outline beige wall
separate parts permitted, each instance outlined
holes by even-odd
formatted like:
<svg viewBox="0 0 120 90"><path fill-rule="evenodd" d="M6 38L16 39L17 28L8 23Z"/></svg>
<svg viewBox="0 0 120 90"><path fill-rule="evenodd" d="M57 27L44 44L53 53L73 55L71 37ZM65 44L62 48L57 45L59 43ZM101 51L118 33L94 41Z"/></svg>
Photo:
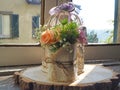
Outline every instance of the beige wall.
<svg viewBox="0 0 120 90"><path fill-rule="evenodd" d="M23 46L19 47L13 46L15 47L0 47L0 66L4 66L19 65L34 64L39 64L42 62L40 61L44 59L43 55L44 57L44 50L38 46L39 47L33 47L35 46L30 47L32 46L28 47L30 46L26 47L21 47Z"/></svg>
<svg viewBox="0 0 120 90"><path fill-rule="evenodd" d="M0 40L0 42L4 42L5 43L9 42L9 43L13 42L11 43L17 43L15 42L20 43L33 43L36 41L32 39L32 16L40 15L40 5L32 5L27 3L26 0L0 0L0 11L4 11L13 12L13 14L19 14L19 38L13 39L4 39Z"/></svg>
<svg viewBox="0 0 120 90"><path fill-rule="evenodd" d="M85 59L88 60L102 60L107 59L120 60L120 45L100 45L96 46L92 45L94 46L86 46L85 49Z"/></svg>
<svg viewBox="0 0 120 90"><path fill-rule="evenodd" d="M13 46L15 47L8 47L2 46L4 47L0 47L0 66L5 66L20 65L36 64L40 64L43 59L44 61L45 56L44 58L44 49L43 49L38 46L36 46L38 47L34 46L22 47L24 46L19 47ZM119 60L120 58L120 45L113 45L107 46L103 46L99 45L101 46L89 46L85 47L85 60L97 60L110 59Z"/></svg>

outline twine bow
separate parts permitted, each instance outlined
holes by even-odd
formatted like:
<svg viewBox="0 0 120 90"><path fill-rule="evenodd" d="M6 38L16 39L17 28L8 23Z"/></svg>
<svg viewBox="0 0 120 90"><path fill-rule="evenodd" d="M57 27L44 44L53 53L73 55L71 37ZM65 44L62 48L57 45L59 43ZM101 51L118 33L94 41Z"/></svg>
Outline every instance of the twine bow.
<svg viewBox="0 0 120 90"><path fill-rule="evenodd" d="M63 61L65 62L61 61L56 61L52 59L54 58L50 57L47 57L45 60L46 63L51 63L56 65L60 68L64 70L63 71L66 75L70 75L69 72L68 68L65 67L65 64L70 65L77 64L73 61Z"/></svg>

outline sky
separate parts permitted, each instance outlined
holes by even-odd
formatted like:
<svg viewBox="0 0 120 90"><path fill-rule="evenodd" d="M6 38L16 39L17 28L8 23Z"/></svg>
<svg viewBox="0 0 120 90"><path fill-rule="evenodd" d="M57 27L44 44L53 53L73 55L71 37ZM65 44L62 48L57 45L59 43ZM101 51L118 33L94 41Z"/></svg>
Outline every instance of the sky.
<svg viewBox="0 0 120 90"><path fill-rule="evenodd" d="M114 18L114 1L116 0L73 0L73 3L81 5L81 9L82 9L80 12L79 16L83 19L84 24L82 25L84 25L89 29L101 30L102 29L110 29L112 28L113 30L113 25L112 21Z"/></svg>

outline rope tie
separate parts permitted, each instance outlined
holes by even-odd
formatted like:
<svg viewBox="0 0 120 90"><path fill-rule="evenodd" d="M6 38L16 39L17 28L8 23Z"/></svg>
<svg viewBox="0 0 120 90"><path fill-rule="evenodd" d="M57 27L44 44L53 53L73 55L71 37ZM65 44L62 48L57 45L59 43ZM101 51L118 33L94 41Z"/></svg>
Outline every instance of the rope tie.
<svg viewBox="0 0 120 90"><path fill-rule="evenodd" d="M54 57L46 57L45 62L47 63L51 63L56 65L60 68L64 70L62 71L67 75L71 75L69 74L69 70L66 66L65 68L65 65L75 65L76 64L74 60L72 61L56 61L52 58Z"/></svg>

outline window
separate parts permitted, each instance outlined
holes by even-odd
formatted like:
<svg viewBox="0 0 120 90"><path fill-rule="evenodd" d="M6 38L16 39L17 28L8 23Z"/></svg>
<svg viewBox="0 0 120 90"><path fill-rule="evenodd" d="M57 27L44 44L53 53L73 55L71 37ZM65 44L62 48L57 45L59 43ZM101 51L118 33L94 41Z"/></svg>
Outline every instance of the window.
<svg viewBox="0 0 120 90"><path fill-rule="evenodd" d="M5 14L0 14L0 38L14 38L19 36L19 32L18 27L19 23L18 25L18 15L5 15L7 14L3 15Z"/></svg>
<svg viewBox="0 0 120 90"><path fill-rule="evenodd" d="M8 15L0 15L0 38L3 38L10 37L10 16Z"/></svg>
<svg viewBox="0 0 120 90"><path fill-rule="evenodd" d="M98 43L103 44L109 43L113 43L113 38L116 37L112 35L114 35L115 28L114 27L114 23L115 19L114 21L115 4L115 0L73 0L73 4L74 3L77 5L81 5L81 10L79 14L80 17L83 21L83 26L86 26L87 28L87 35L88 43L96 43L94 44Z"/></svg>
<svg viewBox="0 0 120 90"><path fill-rule="evenodd" d="M29 4L36 4L34 5L40 4L41 0L27 0L25 1Z"/></svg>
<svg viewBox="0 0 120 90"><path fill-rule="evenodd" d="M29 44L36 43L36 41L33 37L33 29L38 28L38 27L40 24L40 19L39 20L38 17L40 18L41 9L41 0L14 0L16 1L12 0L1 0L0 3L0 44ZM27 1L31 2L29 3L25 2ZM6 6L8 7L5 7Z"/></svg>
<svg viewBox="0 0 120 90"><path fill-rule="evenodd" d="M32 19L32 36L35 37L34 34L35 36L35 30L39 28L40 24L40 16L33 16Z"/></svg>

